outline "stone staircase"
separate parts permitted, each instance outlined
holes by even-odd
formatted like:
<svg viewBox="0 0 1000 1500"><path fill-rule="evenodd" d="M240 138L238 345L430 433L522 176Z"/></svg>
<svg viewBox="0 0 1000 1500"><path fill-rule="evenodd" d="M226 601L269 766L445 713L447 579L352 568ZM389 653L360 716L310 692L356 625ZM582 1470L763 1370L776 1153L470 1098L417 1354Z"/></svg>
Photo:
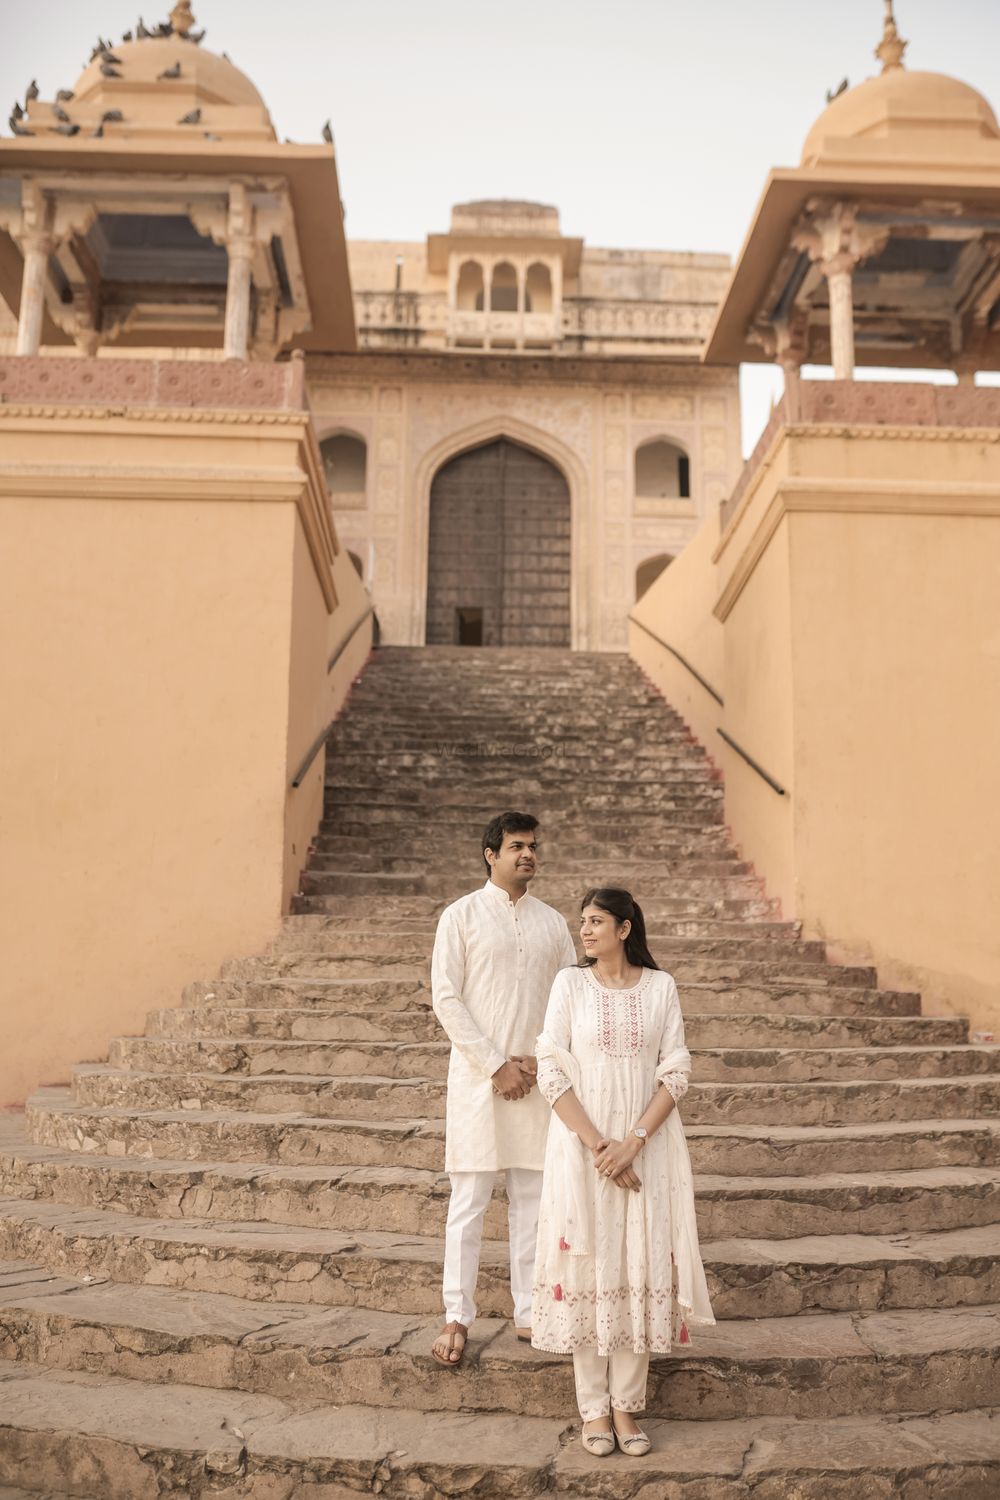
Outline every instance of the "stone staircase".
<svg viewBox="0 0 1000 1500"><path fill-rule="evenodd" d="M217 980L193 985L179 1008L151 1012L144 1037L115 1038L106 1063L79 1066L68 1089L42 1089L21 1117L0 1118L0 1500L150 1500L160 1496L322 1500L372 1493L393 1497L581 1495L643 1500L995 1500L1000 1493L1000 1128L998 1049L969 1045L965 1020L922 1016L919 996L882 990L870 968L833 966L782 917L726 837L719 777L683 725L622 656L440 649L380 652L355 689L330 745L326 816L284 935L267 955L231 963ZM489 1209L477 1320L461 1372L440 1371L428 1354L440 1317L441 1237L447 1205L442 1119L447 1046L429 1008L428 953L441 906L485 878L477 841L490 814L521 805L542 817L543 865L532 889L575 920L581 891L593 880L628 884L644 904L654 952L679 983L695 1070L682 1110L694 1165L703 1256L718 1324L651 1368L648 1458L591 1460L576 1442L571 1362L518 1344L509 1323L503 1194Z"/></svg>

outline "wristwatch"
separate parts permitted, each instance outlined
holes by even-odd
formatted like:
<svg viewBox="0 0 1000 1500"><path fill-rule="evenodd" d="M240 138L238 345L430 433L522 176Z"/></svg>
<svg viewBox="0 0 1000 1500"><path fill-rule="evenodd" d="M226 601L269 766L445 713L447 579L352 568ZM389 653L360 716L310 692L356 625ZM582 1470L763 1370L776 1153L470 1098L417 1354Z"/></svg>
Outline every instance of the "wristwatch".
<svg viewBox="0 0 1000 1500"><path fill-rule="evenodd" d="M645 1143L648 1135L647 1129L640 1127L635 1127L631 1133L642 1143Z"/></svg>

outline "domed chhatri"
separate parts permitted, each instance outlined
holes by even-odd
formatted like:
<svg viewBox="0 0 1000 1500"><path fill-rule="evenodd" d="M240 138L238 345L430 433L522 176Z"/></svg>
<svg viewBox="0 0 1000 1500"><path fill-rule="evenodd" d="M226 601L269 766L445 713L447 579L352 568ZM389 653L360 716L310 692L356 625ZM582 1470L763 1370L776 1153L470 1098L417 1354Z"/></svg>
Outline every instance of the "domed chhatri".
<svg viewBox="0 0 1000 1500"><path fill-rule="evenodd" d="M306 144L279 140L260 92L229 58L204 49L189 0L176 0L167 20L150 27L141 21L117 43L99 38L77 83L46 102L34 88L11 125L13 139L0 139L0 171L9 185L0 207L0 298L18 312L17 353L34 354L44 344L74 342L86 355L110 344L137 347L221 347L226 357L271 359L294 342L310 339L325 351L355 348L342 204L332 140Z"/></svg>
<svg viewBox="0 0 1000 1500"><path fill-rule="evenodd" d="M219 55L201 46L202 32L195 32L190 3L178 0L167 21L151 29L141 24L113 46L100 39L71 93L67 109L61 117L51 104L36 99L29 108L26 126L33 132L59 131L77 145L97 131L101 137L129 140L179 134L194 140L274 141L277 137L263 98L249 78L225 54ZM75 125L79 129L70 137L68 129Z"/></svg>
<svg viewBox="0 0 1000 1500"><path fill-rule="evenodd" d="M933 71L908 71L902 63L907 44L898 34L891 0L885 0L885 28L875 52L882 72L833 97L807 134L799 167L771 173L706 348L707 361L775 359L784 367L792 403L801 364L830 362L838 379L852 378L856 363L956 370L961 381L972 381L975 371L1000 368L1000 242L993 231L1000 206L1000 126L988 101L969 84Z"/></svg>
<svg viewBox="0 0 1000 1500"><path fill-rule="evenodd" d="M858 160L861 153L872 155L895 154L943 161L969 158L981 142L1000 140L1000 126L988 101L972 86L943 74L898 67L866 80L833 100L811 128L802 147L802 166L819 166L844 159L849 150L851 160Z"/></svg>
<svg viewBox="0 0 1000 1500"><path fill-rule="evenodd" d="M874 54L882 63L882 72L834 98L812 126L803 145L801 164L806 167L820 167L849 161L859 164L867 158L903 159L942 163L973 158L984 142L1000 140L1000 126L988 101L971 85L937 72L906 70L902 60L907 43L898 37L891 0L887 0L883 37Z"/></svg>

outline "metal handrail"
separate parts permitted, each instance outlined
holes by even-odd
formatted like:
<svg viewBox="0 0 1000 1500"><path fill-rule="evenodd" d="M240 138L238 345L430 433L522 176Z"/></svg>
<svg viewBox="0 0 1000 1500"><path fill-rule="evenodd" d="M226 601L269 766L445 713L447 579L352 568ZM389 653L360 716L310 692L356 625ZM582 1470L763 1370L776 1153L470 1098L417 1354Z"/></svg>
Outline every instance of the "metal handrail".
<svg viewBox="0 0 1000 1500"><path fill-rule="evenodd" d="M298 789L326 741L335 723L334 718L315 739L290 784L290 790ZM360 628L374 612L374 605L370 603L365 611L355 622L345 635L327 664L327 674L331 671Z"/></svg>
<svg viewBox="0 0 1000 1500"><path fill-rule="evenodd" d="M678 651L632 614L628 614L628 620L646 632L654 641L672 654L713 698L720 706L724 706L723 698L686 658Z"/></svg>
<svg viewBox="0 0 1000 1500"><path fill-rule="evenodd" d="M780 795L784 796L788 795L786 789L765 770L723 729L717 726L717 732L724 741L759 775Z"/></svg>
<svg viewBox="0 0 1000 1500"><path fill-rule="evenodd" d="M725 707L723 698L684 656L634 615L628 614L628 620L644 631L659 645L671 653L699 683L721 707ZM779 783L723 729L717 726L717 732L732 749L780 795L787 795L786 789Z"/></svg>
<svg viewBox="0 0 1000 1500"><path fill-rule="evenodd" d="M357 631L374 612L375 607L373 603L369 603L368 607L359 617L351 628L343 638L333 654L328 661L326 671L330 673L353 638Z"/></svg>

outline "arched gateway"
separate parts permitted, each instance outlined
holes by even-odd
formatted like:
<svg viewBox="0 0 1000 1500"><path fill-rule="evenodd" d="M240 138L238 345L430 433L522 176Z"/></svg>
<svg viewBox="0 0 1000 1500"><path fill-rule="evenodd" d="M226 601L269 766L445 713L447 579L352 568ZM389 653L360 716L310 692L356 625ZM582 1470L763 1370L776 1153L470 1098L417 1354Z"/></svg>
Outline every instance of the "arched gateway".
<svg viewBox="0 0 1000 1500"><path fill-rule="evenodd" d="M430 644L570 646L571 517L570 494L565 477L549 460L503 437L457 456L439 469L431 485L426 643Z"/></svg>

